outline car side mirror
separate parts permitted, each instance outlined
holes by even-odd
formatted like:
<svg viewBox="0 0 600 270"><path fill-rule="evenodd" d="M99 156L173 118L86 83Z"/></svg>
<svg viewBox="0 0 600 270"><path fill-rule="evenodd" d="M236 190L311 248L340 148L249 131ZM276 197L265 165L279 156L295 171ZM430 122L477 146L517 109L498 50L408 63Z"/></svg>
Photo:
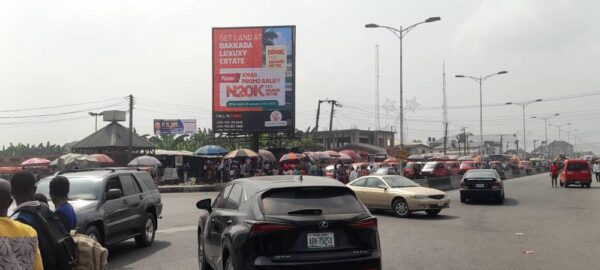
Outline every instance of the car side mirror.
<svg viewBox="0 0 600 270"><path fill-rule="evenodd" d="M122 193L120 189L110 189L106 194L106 199L109 200L117 199L122 197Z"/></svg>
<svg viewBox="0 0 600 270"><path fill-rule="evenodd" d="M380 188L386 190L388 189L387 186L386 186L382 184L377 186L379 187L377 188Z"/></svg>
<svg viewBox="0 0 600 270"><path fill-rule="evenodd" d="M212 212L211 199L209 198L210 199L205 199L201 200L196 203L196 207L199 209L208 211L209 213Z"/></svg>

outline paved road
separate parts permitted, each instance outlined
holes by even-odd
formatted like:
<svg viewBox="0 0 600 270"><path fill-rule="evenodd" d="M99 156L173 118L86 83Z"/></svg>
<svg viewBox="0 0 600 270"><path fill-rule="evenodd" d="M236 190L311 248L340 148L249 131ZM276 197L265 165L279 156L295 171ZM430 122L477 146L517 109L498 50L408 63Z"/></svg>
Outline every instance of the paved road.
<svg viewBox="0 0 600 270"><path fill-rule="evenodd" d="M551 188L549 178L544 174L505 181L507 198L504 206L486 203L460 204L457 191L447 192L452 200L450 209L443 211L438 217L432 218L418 214L406 219L399 219L386 212L376 212L379 223L384 269L550 269L600 269L600 184L589 189L573 188ZM195 227L197 212L194 202L201 198L214 197L215 193L194 193L190 194L163 194L165 207L156 240L152 247L140 249L131 241L120 244L110 249L109 265L111 269L197 269L196 256L196 234Z"/></svg>

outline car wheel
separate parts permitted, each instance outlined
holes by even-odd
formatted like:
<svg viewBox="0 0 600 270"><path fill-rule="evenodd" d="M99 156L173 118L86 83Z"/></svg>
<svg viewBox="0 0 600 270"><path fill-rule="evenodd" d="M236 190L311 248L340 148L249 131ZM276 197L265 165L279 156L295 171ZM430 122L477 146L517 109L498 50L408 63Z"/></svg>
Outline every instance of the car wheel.
<svg viewBox="0 0 600 270"><path fill-rule="evenodd" d="M156 229L155 219L153 214L151 213L147 213L145 217L144 222L141 229L140 230L140 235L139 235L135 237L135 241L138 246L145 247L150 246L153 242L155 237Z"/></svg>
<svg viewBox="0 0 600 270"><path fill-rule="evenodd" d="M92 225L86 229L85 234L94 240L100 243L102 243L101 239L101 235L98 228L96 226Z"/></svg>
<svg viewBox="0 0 600 270"><path fill-rule="evenodd" d="M591 183L588 183L587 186L587 188L591 188Z"/></svg>
<svg viewBox="0 0 600 270"><path fill-rule="evenodd" d="M499 204L503 204L504 202L504 200L505 198L503 193L501 196L499 196L497 200Z"/></svg>
<svg viewBox="0 0 600 270"><path fill-rule="evenodd" d="M430 210L426 210L427 215L430 216L437 216L441 211L441 209L432 209Z"/></svg>
<svg viewBox="0 0 600 270"><path fill-rule="evenodd" d="M410 215L411 213L407 203L404 199L400 198L393 201L392 207L395 215L399 217L406 217Z"/></svg>
<svg viewBox="0 0 600 270"><path fill-rule="evenodd" d="M225 263L225 266L224 270L235 270L235 268L233 264L233 262L230 256Z"/></svg>
<svg viewBox="0 0 600 270"><path fill-rule="evenodd" d="M199 268L200 270L204 270L211 269L208 265L204 254L204 250L202 234L200 230L198 232L198 242L197 240L198 246L198 260Z"/></svg>
<svg viewBox="0 0 600 270"><path fill-rule="evenodd" d="M461 203L467 203L468 198L464 196L460 196L460 199Z"/></svg>

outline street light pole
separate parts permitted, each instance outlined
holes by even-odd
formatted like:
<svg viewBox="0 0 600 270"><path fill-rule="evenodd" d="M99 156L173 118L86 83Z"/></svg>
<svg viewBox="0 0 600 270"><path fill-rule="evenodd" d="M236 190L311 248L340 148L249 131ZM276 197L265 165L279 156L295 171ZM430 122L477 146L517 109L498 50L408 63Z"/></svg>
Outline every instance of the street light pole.
<svg viewBox="0 0 600 270"><path fill-rule="evenodd" d="M95 131L97 131L97 120L98 116L102 116L104 114L101 112L99 113L89 112L89 115L94 117L95 119Z"/></svg>
<svg viewBox="0 0 600 270"><path fill-rule="evenodd" d="M543 100L541 99L535 99L537 100L533 100L519 103L508 102L504 104L509 105L517 105L522 107L523 130L523 160L527 159L526 158L526 127L525 108L526 106L536 102L540 102ZM518 148L517 151L518 153Z"/></svg>
<svg viewBox="0 0 600 270"><path fill-rule="evenodd" d="M401 25L398 29L392 27L380 25L372 23L364 25L367 28L384 28L388 30L394 34L399 40L399 60L400 64L399 73L399 80L400 114L399 132L400 140L400 146L402 151L404 147L404 128L403 105L403 39L406 34L420 24L434 22L442 19L439 17L430 17L424 21L416 23L404 29Z"/></svg>
<svg viewBox="0 0 600 270"><path fill-rule="evenodd" d="M558 128L558 139L560 142L561 138L561 128L564 126L570 126L571 124L572 123L567 123L565 124L557 125L553 124L549 124L550 126L554 126Z"/></svg>
<svg viewBox="0 0 600 270"><path fill-rule="evenodd" d="M483 82L493 76L498 75L506 74L509 72L505 71L501 71L496 73L485 75L487 76L478 76L480 77L461 75L455 75L456 78L468 78L473 80L479 84L480 100L480 154L484 154L483 148L484 150L483 129L483 125L482 104L482 88Z"/></svg>
<svg viewBox="0 0 600 270"><path fill-rule="evenodd" d="M545 135L544 158L547 158L549 154L548 149L548 137L547 128L548 124L547 121L552 117L558 116L561 114L557 113L554 113L556 114L545 116L546 117L534 116L530 117L532 118L545 120L544 121Z"/></svg>

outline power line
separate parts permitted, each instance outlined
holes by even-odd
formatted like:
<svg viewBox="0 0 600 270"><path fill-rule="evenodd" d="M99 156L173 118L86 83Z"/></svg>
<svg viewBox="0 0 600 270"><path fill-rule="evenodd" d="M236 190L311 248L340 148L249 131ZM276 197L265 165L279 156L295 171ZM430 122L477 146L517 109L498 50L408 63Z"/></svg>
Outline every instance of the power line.
<svg viewBox="0 0 600 270"><path fill-rule="evenodd" d="M44 117L55 116L72 114L91 111L93 110L104 109L114 107L120 105L122 105L122 103L117 103L106 106L104 106L91 108L80 110L65 112L49 114L30 115L18 116L0 116L0 119L20 119L27 118Z"/></svg>
<svg viewBox="0 0 600 270"><path fill-rule="evenodd" d="M50 109L66 107L84 105L90 104L99 103L117 100L123 98L114 98L110 99L102 100L86 102L69 104L52 106L22 109L18 109L0 110L0 113L13 112L30 111L35 110L39 110Z"/></svg>

